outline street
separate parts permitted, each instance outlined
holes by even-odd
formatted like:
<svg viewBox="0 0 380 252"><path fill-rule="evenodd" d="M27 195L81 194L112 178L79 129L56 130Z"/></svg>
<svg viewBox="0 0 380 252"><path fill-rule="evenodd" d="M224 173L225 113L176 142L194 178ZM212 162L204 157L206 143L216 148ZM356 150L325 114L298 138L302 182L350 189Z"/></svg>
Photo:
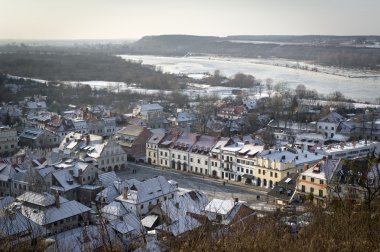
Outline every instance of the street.
<svg viewBox="0 0 380 252"><path fill-rule="evenodd" d="M139 180L148 179L157 176L163 176L168 180L173 180L178 182L179 187L187 189L197 189L206 193L210 200L214 198L223 199L228 199L237 198L242 201L246 201L248 205L259 210L269 210L273 208L273 204L267 204L268 198L266 192L257 190L253 187L251 188L228 183L223 184L222 180L206 177L199 176L184 172L180 172L168 169L163 169L159 167L155 167L145 164L140 164L128 163L129 170L121 172L117 175L123 179L129 179L134 178ZM137 173L132 173L133 169L135 169ZM256 199L259 194L260 199Z"/></svg>

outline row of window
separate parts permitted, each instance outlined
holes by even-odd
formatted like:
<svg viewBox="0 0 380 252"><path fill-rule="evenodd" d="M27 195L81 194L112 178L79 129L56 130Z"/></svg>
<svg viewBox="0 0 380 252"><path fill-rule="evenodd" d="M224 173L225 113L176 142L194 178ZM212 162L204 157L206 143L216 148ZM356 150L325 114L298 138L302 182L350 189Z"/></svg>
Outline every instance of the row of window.
<svg viewBox="0 0 380 252"><path fill-rule="evenodd" d="M8 145L5 145L4 148L5 149L7 150L8 149ZM13 143L10 147L12 150L14 147ZM2 149L0 145L0 151Z"/></svg>
<svg viewBox="0 0 380 252"><path fill-rule="evenodd" d="M254 166L254 162L253 161L249 161L245 160L237 159L237 163L239 163L249 165Z"/></svg>
<svg viewBox="0 0 380 252"><path fill-rule="evenodd" d="M115 158L111 158L111 161L108 157L105 161L104 159L102 160L101 161L101 165L113 163L115 163ZM121 159L122 162L124 162L124 156L121 156L121 158L118 157L120 156L116 157L116 163L119 163Z"/></svg>
<svg viewBox="0 0 380 252"><path fill-rule="evenodd" d="M311 180L309 181L314 183L315 182L315 178L311 177L310 179ZM324 180L321 180L320 178L319 183L319 184L323 185L324 184ZM307 181L306 175L305 177L303 174L302 179L302 180Z"/></svg>
<svg viewBox="0 0 380 252"><path fill-rule="evenodd" d="M245 169L245 173L248 174L253 174L253 170L249 169ZM240 172L244 172L244 168L237 167L237 171Z"/></svg>
<svg viewBox="0 0 380 252"><path fill-rule="evenodd" d="M319 190L319 194L317 194L321 197L325 196L324 195L323 190ZM306 192L306 189L304 185L301 186L301 191L304 192ZM310 187L310 192L314 194L315 191L313 187Z"/></svg>

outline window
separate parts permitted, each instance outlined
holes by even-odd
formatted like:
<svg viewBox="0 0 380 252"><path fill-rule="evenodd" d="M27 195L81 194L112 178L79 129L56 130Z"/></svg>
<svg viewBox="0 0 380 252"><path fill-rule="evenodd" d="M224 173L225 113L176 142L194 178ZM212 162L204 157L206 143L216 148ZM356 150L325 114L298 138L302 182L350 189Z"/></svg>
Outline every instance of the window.
<svg viewBox="0 0 380 252"><path fill-rule="evenodd" d="M302 176L302 180L306 180L306 176Z"/></svg>
<svg viewBox="0 0 380 252"><path fill-rule="evenodd" d="M322 180L320 180L320 184L324 184L324 181Z"/></svg>
<svg viewBox="0 0 380 252"><path fill-rule="evenodd" d="M240 171L240 167L237 167L237 171L239 172Z"/></svg>
<svg viewBox="0 0 380 252"><path fill-rule="evenodd" d="M314 182L314 178L311 178L311 182Z"/></svg>
<svg viewBox="0 0 380 252"><path fill-rule="evenodd" d="M206 165L208 165L208 161L206 159L205 164Z"/></svg>
<svg viewBox="0 0 380 252"><path fill-rule="evenodd" d="M261 174L261 169L258 169L258 174Z"/></svg>
<svg viewBox="0 0 380 252"><path fill-rule="evenodd" d="M172 158L175 158L175 156L176 155L172 154Z"/></svg>
<svg viewBox="0 0 380 252"><path fill-rule="evenodd" d="M270 172L270 177L273 177L273 172Z"/></svg>
<svg viewBox="0 0 380 252"><path fill-rule="evenodd" d="M323 197L323 190L319 190L319 196L322 197Z"/></svg>
<svg viewBox="0 0 380 252"><path fill-rule="evenodd" d="M250 174L252 175L253 174L253 170L250 170Z"/></svg>
<svg viewBox="0 0 380 252"><path fill-rule="evenodd" d="M193 158L191 156L190 161L191 162L193 162Z"/></svg>
<svg viewBox="0 0 380 252"><path fill-rule="evenodd" d="M312 193L314 193L314 188L312 186L310 189L311 194Z"/></svg>
<svg viewBox="0 0 380 252"><path fill-rule="evenodd" d="M246 171L247 175L249 172L249 170L247 168Z"/></svg>
<svg viewBox="0 0 380 252"><path fill-rule="evenodd" d="M180 155L178 153L177 158L180 159Z"/></svg>
<svg viewBox="0 0 380 252"><path fill-rule="evenodd" d="M199 160L198 158L197 163L200 164L200 159Z"/></svg>
<svg viewBox="0 0 380 252"><path fill-rule="evenodd" d="M266 171L264 169L263 171L263 175L265 175Z"/></svg>
<svg viewBox="0 0 380 252"><path fill-rule="evenodd" d="M306 186L302 185L301 190L303 192L305 192L305 187Z"/></svg>
<svg viewBox="0 0 380 252"><path fill-rule="evenodd" d="M274 173L275 177L276 179L278 175L277 173Z"/></svg>
<svg viewBox="0 0 380 252"><path fill-rule="evenodd" d="M144 207L143 203L140 207L142 210Z"/></svg>

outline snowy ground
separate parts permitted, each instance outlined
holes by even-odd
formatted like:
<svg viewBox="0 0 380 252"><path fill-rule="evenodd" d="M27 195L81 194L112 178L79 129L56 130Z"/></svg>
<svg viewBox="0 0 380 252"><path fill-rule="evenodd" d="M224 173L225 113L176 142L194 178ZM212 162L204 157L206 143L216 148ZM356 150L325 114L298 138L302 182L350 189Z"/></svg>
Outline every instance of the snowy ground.
<svg viewBox="0 0 380 252"><path fill-rule="evenodd" d="M275 82L287 82L290 88L295 88L298 84L303 84L307 87L316 90L321 93L326 94L336 91L340 91L346 96L353 99L372 102L376 98L380 96L380 92L373 92L379 88L380 84L380 73L374 72L353 71L344 70L337 68L316 66L321 72L315 72L306 70L296 69L284 66L289 65L307 65L311 68L312 66L305 63L275 59L253 59L231 58L191 56L192 57L169 57L142 55L120 55L123 59L135 61L141 61L145 64L149 65L153 65L160 68L165 72L176 74L196 75L199 77L206 74L211 74L216 70L220 70L225 76L230 77L239 72L254 75L256 78L264 80L271 77ZM359 76L367 76L364 78L359 78ZM350 78L346 76L351 76L356 78Z"/></svg>

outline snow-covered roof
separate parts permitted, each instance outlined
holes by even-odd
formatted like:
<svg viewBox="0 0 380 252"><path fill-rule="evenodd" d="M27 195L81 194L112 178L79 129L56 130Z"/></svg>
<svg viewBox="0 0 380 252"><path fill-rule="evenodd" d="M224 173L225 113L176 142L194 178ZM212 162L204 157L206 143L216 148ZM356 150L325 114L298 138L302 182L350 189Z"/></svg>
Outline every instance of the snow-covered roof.
<svg viewBox="0 0 380 252"><path fill-rule="evenodd" d="M192 121L194 119L192 115L190 113L186 112L179 112L177 115L177 121L180 122L185 122Z"/></svg>
<svg viewBox="0 0 380 252"><path fill-rule="evenodd" d="M143 226L148 228L152 228L155 222L157 221L158 217L157 215L149 215L145 217L141 220L141 222Z"/></svg>
<svg viewBox="0 0 380 252"><path fill-rule="evenodd" d="M49 206L41 209L30 207L22 204L21 210L23 214L35 222L40 225L45 225L51 223L71 217L77 215L83 214L90 211L91 209L80 203L74 200L72 201L68 201L60 203L60 207L58 208L55 206Z"/></svg>
<svg viewBox="0 0 380 252"><path fill-rule="evenodd" d="M122 202L132 203L133 204L137 204L158 198L164 195L166 195L177 192L177 188L169 183L162 175L157 177L153 178L147 180L139 181L135 179L131 179L126 181L128 185L129 190L128 191L128 198L126 199L123 198L123 195L121 195L116 199Z"/></svg>
<svg viewBox="0 0 380 252"><path fill-rule="evenodd" d="M201 223L200 223L195 219L190 216L186 215L187 216L180 217L180 218L169 225L165 224L156 227L156 230L159 230L173 234L175 237L184 233L188 231L192 230L201 226Z"/></svg>
<svg viewBox="0 0 380 252"><path fill-rule="evenodd" d="M50 237L49 239L56 241L46 249L46 252L67 251L73 252L92 251L96 251L100 248L104 246L104 232L106 232L107 236L114 245L117 244L118 240L111 228L110 225L106 225L105 230L104 229L94 225L91 225L83 227L79 227L62 232Z"/></svg>
<svg viewBox="0 0 380 252"><path fill-rule="evenodd" d="M98 176L101 183L104 187L113 186L114 180L115 182L118 178L117 174L113 171L109 172L107 172L99 174Z"/></svg>
<svg viewBox="0 0 380 252"><path fill-rule="evenodd" d="M277 162L289 163L293 162L296 166L301 164L308 163L316 162L322 159L324 157L321 155L304 150L292 149L288 149L286 150L270 150L270 154L269 151L259 155L260 158L266 159Z"/></svg>
<svg viewBox="0 0 380 252"><path fill-rule="evenodd" d="M21 201L30 203L44 207L53 205L55 202L55 197L52 195L46 192L42 193L38 193L30 191L28 191L18 197L17 198L18 201ZM65 201L62 197L61 200Z"/></svg>
<svg viewBox="0 0 380 252"><path fill-rule="evenodd" d="M39 225L25 216L20 213L16 211L17 212L0 213L0 231L1 229L0 240L9 237L16 237L18 238L10 242L14 245L20 243L25 242L44 235L48 232L45 228Z"/></svg>
<svg viewBox="0 0 380 252"><path fill-rule="evenodd" d="M143 112L153 110L162 110L163 108L162 106L156 103L152 103L154 104L145 104L141 105L140 113L141 112Z"/></svg>
<svg viewBox="0 0 380 252"><path fill-rule="evenodd" d="M101 209L101 212L106 214L113 215L115 216L120 217L128 213L128 212L125 208L121 203L116 201L112 201L111 203L105 206Z"/></svg>
<svg viewBox="0 0 380 252"><path fill-rule="evenodd" d="M206 213L207 212L214 213L224 215L228 214L233 208L235 204L236 203L232 200L228 200L215 199L211 200L205 208Z"/></svg>
<svg viewBox="0 0 380 252"><path fill-rule="evenodd" d="M184 216L190 213L200 214L204 209L208 203L208 199L205 193L197 190L191 190L193 191L188 191L176 196L172 199L167 200L162 202L160 207L163 212L173 221L177 220L180 216Z"/></svg>
<svg viewBox="0 0 380 252"><path fill-rule="evenodd" d="M327 159L319 162L310 168L305 171L301 173L301 177L306 176L315 178L323 180L330 181L332 177L335 170L337 164L337 160Z"/></svg>
<svg viewBox="0 0 380 252"><path fill-rule="evenodd" d="M15 198L10 196L8 196L0 198L0 209L2 209L8 206L14 202L15 200Z"/></svg>
<svg viewBox="0 0 380 252"><path fill-rule="evenodd" d="M359 141L357 142L353 142L336 144L332 145L325 146L317 149L317 152L326 155L330 155L338 153L341 153L349 151L353 151L357 150L358 151L363 150L363 153L360 153L360 155L365 155L369 152L364 152L365 149L371 149L375 148L379 149L380 145L380 143L378 142L373 142Z"/></svg>
<svg viewBox="0 0 380 252"><path fill-rule="evenodd" d="M335 124L342 122L342 121L346 121L347 119L336 112L332 112L330 113L326 116L318 120L318 122L336 123Z"/></svg>

